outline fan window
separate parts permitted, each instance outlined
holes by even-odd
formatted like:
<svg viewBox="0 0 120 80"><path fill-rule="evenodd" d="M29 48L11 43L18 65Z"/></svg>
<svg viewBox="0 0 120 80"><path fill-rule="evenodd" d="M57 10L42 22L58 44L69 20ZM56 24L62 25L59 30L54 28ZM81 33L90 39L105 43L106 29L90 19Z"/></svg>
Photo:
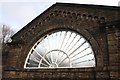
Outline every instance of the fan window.
<svg viewBox="0 0 120 80"><path fill-rule="evenodd" d="M46 35L36 42L35 44L30 51L26 59L25 63L24 68L28 69L39 68L73 68L90 67L95 67L95 60L94 53L91 47L91 46L85 38L76 32L72 31L66 31L62 30L64 31L57 31Z"/></svg>

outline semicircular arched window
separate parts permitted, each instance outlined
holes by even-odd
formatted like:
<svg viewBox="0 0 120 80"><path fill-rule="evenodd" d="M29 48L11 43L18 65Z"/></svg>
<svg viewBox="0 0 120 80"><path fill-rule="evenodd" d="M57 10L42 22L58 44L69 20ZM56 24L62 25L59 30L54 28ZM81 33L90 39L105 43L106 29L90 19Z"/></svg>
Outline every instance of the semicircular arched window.
<svg viewBox="0 0 120 80"><path fill-rule="evenodd" d="M62 30L63 31L58 31L50 33L39 39L31 49L26 59L24 66L25 69L29 69L48 68L73 68L90 67L95 67L95 60L94 53L92 49L90 44L88 42L83 36L76 32L72 31L68 31Z"/></svg>

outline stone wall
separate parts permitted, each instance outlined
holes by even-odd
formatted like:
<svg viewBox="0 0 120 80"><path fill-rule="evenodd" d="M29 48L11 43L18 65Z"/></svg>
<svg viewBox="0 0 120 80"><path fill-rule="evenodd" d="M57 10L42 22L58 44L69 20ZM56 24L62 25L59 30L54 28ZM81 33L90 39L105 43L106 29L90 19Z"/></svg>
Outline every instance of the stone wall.
<svg viewBox="0 0 120 80"><path fill-rule="evenodd" d="M112 78L116 78L120 77L120 71L119 73L120 69L119 67L120 67L120 22L118 22L119 24L115 23L117 24L109 25L107 25L106 29L107 27L107 32L108 46L109 58L109 62L110 76Z"/></svg>
<svg viewBox="0 0 120 80"><path fill-rule="evenodd" d="M73 80L77 80L81 79L86 80L119 80L120 74L120 68L119 70L120 64L120 58L119 60L120 54L120 9L115 7L95 6L86 5L66 4L55 4L50 8L31 22L25 26L25 27L12 37L12 42L7 44L5 53L6 53L3 57L3 79L1 80L11 80L16 78L22 80L39 80L39 79L43 80L47 79L48 80L68 80L66 79ZM69 30L73 30L84 36L89 43L91 44L95 54L96 62L96 67L92 68L88 68L64 69L32 69L34 70L28 69L24 69L24 64L27 56L31 48L37 40L38 40L43 36L48 33L55 30L62 30L60 29Z"/></svg>

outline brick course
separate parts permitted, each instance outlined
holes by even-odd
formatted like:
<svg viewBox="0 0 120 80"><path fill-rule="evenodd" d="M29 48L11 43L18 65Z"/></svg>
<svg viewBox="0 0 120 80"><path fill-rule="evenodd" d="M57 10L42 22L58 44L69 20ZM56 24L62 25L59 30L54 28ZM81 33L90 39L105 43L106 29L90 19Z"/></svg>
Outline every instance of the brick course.
<svg viewBox="0 0 120 80"><path fill-rule="evenodd" d="M86 80L119 80L120 78L120 49L120 8L116 7L101 6L93 5L88 5L72 4L62 3L58 3L56 4L55 4L47 10L32 21L28 24L25 27L12 37L12 42L7 44L6 48L7 50L5 51L6 55L3 55L3 79L1 80L10 80L14 79L27 80L56 80L77 80L81 79ZM40 69L28 70L24 69L24 66L25 60L31 48L38 39L48 33L55 30L62 30L60 29L68 30L72 30L77 32L85 37L92 46L93 49L95 54L96 62L96 67L92 68L88 68L64 69Z"/></svg>

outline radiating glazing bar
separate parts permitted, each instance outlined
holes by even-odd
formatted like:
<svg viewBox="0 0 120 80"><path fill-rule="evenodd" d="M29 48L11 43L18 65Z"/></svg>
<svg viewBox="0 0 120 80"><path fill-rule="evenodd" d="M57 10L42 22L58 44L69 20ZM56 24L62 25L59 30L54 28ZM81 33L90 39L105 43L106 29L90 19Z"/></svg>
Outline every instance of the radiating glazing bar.
<svg viewBox="0 0 120 80"><path fill-rule="evenodd" d="M62 47L67 34L67 32L66 32L63 39L60 49L60 51ZM55 63L57 63L58 59L57 57ZM58 52L58 57L60 53L61 52Z"/></svg>
<svg viewBox="0 0 120 80"><path fill-rule="evenodd" d="M40 63L46 67L48 67L50 66L43 63Z"/></svg>
<svg viewBox="0 0 120 80"><path fill-rule="evenodd" d="M68 48L69 48L73 41L77 35L75 36L74 37L69 44L66 49L65 51L64 49L65 53ZM72 32L71 33L68 39L69 40L71 38ZM59 58L61 59L63 56L63 55Z"/></svg>
<svg viewBox="0 0 120 80"><path fill-rule="evenodd" d="M93 53L91 52L87 54L79 57L75 59L74 59L70 61L74 61L87 56ZM75 57L70 57L73 58Z"/></svg>
<svg viewBox="0 0 120 80"><path fill-rule="evenodd" d="M70 56L71 55L77 50L84 44L87 42L85 40L81 45L68 55ZM59 64L61 64L65 59L66 61L67 57L65 58L62 60L61 60Z"/></svg>
<svg viewBox="0 0 120 80"><path fill-rule="evenodd" d="M49 58L47 54L46 57L48 59L49 63L52 63L51 59L50 61L50 56Z"/></svg>
<svg viewBox="0 0 120 80"><path fill-rule="evenodd" d="M70 32L69 38L66 41L64 48L63 48L63 51L66 51L64 50L65 48L66 47L67 50L67 47L70 47L66 45L68 44L68 40L69 40L72 34L72 32ZM66 47L67 46L67 47Z"/></svg>
<svg viewBox="0 0 120 80"><path fill-rule="evenodd" d="M88 59L90 60L86 60L75 63L72 64L74 65L75 64L79 64L92 61L95 59Z"/></svg>
<svg viewBox="0 0 120 80"><path fill-rule="evenodd" d="M75 42L74 44L69 50L67 53L69 53L72 48L80 41L82 37L80 37L80 38L77 42L76 40L76 44Z"/></svg>
<svg viewBox="0 0 120 80"><path fill-rule="evenodd" d="M78 55L89 48L88 46L87 48L86 48L80 52L74 55L73 57L77 56Z"/></svg>
<svg viewBox="0 0 120 80"><path fill-rule="evenodd" d="M33 50L44 60L47 64L51 65L50 64L43 56L41 56L39 52L34 49Z"/></svg>

